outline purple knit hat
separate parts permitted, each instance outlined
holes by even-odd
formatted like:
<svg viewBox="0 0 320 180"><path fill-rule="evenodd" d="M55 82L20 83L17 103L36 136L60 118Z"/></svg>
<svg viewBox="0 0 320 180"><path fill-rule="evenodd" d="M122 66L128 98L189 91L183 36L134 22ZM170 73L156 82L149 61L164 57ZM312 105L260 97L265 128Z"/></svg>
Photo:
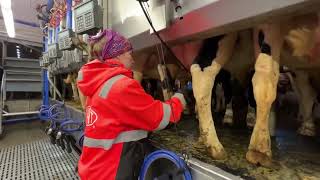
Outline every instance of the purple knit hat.
<svg viewBox="0 0 320 180"><path fill-rule="evenodd" d="M103 38L107 38L106 44L105 44L103 49L101 53L95 52L93 52L104 60L114 58L124 53L132 50L132 46L128 39L127 39L117 32L114 31L110 29L105 29L105 30L101 32L94 36L89 37L89 42L90 44L95 43L99 41Z"/></svg>

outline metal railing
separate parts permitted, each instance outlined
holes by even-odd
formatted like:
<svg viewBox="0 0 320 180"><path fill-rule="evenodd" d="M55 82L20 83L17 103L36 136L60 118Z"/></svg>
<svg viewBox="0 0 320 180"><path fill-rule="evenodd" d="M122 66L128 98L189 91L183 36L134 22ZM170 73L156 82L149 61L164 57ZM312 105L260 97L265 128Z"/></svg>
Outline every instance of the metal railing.
<svg viewBox="0 0 320 180"><path fill-rule="evenodd" d="M4 97L3 99L4 85L6 74L5 76L5 71L2 67L3 71L3 73L1 81L0 94L0 109L1 109L0 113L1 111L0 116L0 135L2 135L3 129L2 129L3 113L4 104L3 101ZM6 113L7 115L7 112Z"/></svg>

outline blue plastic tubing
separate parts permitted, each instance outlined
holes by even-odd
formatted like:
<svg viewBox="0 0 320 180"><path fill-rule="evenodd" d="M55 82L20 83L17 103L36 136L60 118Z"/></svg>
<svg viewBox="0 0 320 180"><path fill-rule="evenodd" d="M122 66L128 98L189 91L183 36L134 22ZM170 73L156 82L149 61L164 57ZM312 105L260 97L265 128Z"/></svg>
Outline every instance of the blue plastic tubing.
<svg viewBox="0 0 320 180"><path fill-rule="evenodd" d="M154 161L158 160L159 159L165 159L169 160L175 164L177 168L181 169L185 169L184 170L183 176L185 180L192 180L192 177L190 172L185 162L176 154L170 151L164 150L158 150L148 155L145 159L141 168L139 179L140 180L144 180L146 175L147 171Z"/></svg>

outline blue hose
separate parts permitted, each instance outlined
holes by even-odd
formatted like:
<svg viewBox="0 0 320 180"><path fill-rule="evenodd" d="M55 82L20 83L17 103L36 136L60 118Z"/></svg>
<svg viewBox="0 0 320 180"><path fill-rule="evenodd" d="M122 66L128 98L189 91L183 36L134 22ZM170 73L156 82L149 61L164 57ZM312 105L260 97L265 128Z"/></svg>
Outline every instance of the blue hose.
<svg viewBox="0 0 320 180"><path fill-rule="evenodd" d="M39 111L39 116L40 120L46 120L44 121L50 120L49 115L49 111L50 107L45 105L42 105Z"/></svg>
<svg viewBox="0 0 320 180"><path fill-rule="evenodd" d="M77 121L72 119L69 111L66 107L64 103L65 102L60 102L58 101L57 103L51 106L42 106L40 112L40 116L43 115L47 115L48 119L49 119L50 123L49 127L46 128L46 132L50 137L51 142L52 144L56 144L62 148L64 151L65 147L69 153L72 151L70 146L75 147L74 145L78 143L80 147L81 148L83 144L84 137L83 132L84 125L82 121ZM80 134L80 138L79 139L75 139L75 144L73 144L73 140L69 139L71 138L66 138L70 135L72 136L77 132L81 133ZM62 141L66 141L67 145L66 147ZM78 152L79 154L79 150L78 148L73 148Z"/></svg>
<svg viewBox="0 0 320 180"><path fill-rule="evenodd" d="M82 131L83 129L83 122L79 121L76 121L72 119L70 113L66 107L65 108L64 102L59 102L55 104L48 108L47 106L42 106L41 110L40 111L40 116L43 115L47 115L48 119L51 121L50 128L54 130L58 130L64 133L69 134L70 134L77 131Z"/></svg>
<svg viewBox="0 0 320 180"><path fill-rule="evenodd" d="M48 113L49 119L53 120L51 121L59 122L63 122L67 120L70 116L70 114L64 106L64 104L62 103L58 103L53 105L49 108L48 112L50 113ZM63 112L62 112L58 110L62 110L63 108ZM63 118L61 118L61 115L63 115Z"/></svg>
<svg viewBox="0 0 320 180"><path fill-rule="evenodd" d="M79 139L78 143L81 148L83 147L84 136L84 132L82 130L82 132Z"/></svg>
<svg viewBox="0 0 320 180"><path fill-rule="evenodd" d="M139 180L145 180L145 177L149 168L152 164L155 161L159 159L165 159L169 160L175 164L178 169L182 169L183 170L183 174L184 180L192 180L192 177L190 172L186 164L179 156L174 153L170 151L164 150L158 150L148 155L145 159L141 168L140 174L139 177L140 177Z"/></svg>
<svg viewBox="0 0 320 180"><path fill-rule="evenodd" d="M82 130L83 123L79 121L69 120L66 121L60 124L60 127L61 131L65 132L66 133L70 133ZM69 125L75 125L76 127L77 128L72 128L66 127Z"/></svg>

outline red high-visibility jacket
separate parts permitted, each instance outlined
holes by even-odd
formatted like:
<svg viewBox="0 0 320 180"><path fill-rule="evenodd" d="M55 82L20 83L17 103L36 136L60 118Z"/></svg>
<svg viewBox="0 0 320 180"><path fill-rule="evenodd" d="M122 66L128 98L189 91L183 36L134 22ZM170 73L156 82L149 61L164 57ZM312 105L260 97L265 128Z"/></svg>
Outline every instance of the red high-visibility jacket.
<svg viewBox="0 0 320 180"><path fill-rule="evenodd" d="M125 68L121 63L116 60L109 59L105 62L95 60L83 66L79 72L77 81L80 91L87 97L86 108L86 120L85 135L82 152L78 166L78 171L81 179L98 180L129 179L137 178L139 170L144 154L140 141L146 138L148 131L154 131L163 129L171 122L177 122L180 118L185 102L183 95L178 93L174 95L171 99L164 103L158 100L154 100L151 96L147 94L139 83L132 78L133 74L131 70Z"/></svg>

